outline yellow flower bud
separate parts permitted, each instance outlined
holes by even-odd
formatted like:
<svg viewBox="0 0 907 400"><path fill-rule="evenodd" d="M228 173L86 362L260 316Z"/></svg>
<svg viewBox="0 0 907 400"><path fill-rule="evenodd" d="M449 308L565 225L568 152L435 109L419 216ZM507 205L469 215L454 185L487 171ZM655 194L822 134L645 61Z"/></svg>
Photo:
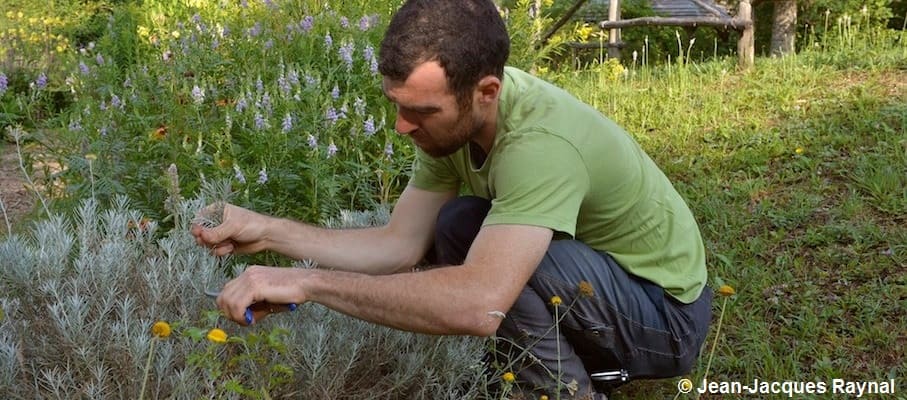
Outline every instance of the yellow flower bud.
<svg viewBox="0 0 907 400"><path fill-rule="evenodd" d="M723 296L731 296L735 294L736 293L734 288L728 285L723 285L718 289L718 293Z"/></svg>
<svg viewBox="0 0 907 400"><path fill-rule="evenodd" d="M502 381L506 382L507 383L511 383L515 381L515 375L511 372L505 372L501 377Z"/></svg>
<svg viewBox="0 0 907 400"><path fill-rule="evenodd" d="M554 295L556 296L552 296L550 300L550 303L555 306L558 306L562 304L562 299L558 296Z"/></svg>
<svg viewBox="0 0 907 400"><path fill-rule="evenodd" d="M153 336L162 338L166 338L170 336L172 332L170 325L166 322L162 321L157 321L159 322L154 323L152 327L152 332Z"/></svg>
<svg viewBox="0 0 907 400"><path fill-rule="evenodd" d="M226 343L228 337L225 331L218 328L214 328L208 331L206 338L210 341L216 343Z"/></svg>

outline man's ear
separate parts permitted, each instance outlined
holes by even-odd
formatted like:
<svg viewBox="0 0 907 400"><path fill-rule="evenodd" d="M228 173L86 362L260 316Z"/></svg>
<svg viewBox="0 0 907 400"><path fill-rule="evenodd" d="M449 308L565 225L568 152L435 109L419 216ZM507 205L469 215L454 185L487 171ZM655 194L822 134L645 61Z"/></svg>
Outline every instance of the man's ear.
<svg viewBox="0 0 907 400"><path fill-rule="evenodd" d="M491 104L497 102L502 86L501 80L497 77L492 75L488 75L480 80L477 85L475 93L477 101L482 104Z"/></svg>

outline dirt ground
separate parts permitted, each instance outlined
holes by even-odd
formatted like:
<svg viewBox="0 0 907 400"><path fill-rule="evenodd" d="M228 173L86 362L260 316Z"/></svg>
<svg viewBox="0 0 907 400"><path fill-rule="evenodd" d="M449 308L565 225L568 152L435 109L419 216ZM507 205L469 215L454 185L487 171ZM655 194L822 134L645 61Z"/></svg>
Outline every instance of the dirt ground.
<svg viewBox="0 0 907 400"><path fill-rule="evenodd" d="M35 202L34 193L29 193L24 184L25 180L19 165L15 144L5 143L0 143L0 187L0 195L11 225L16 231L16 225L32 208ZM0 234L5 234L6 228L5 222L0 214Z"/></svg>

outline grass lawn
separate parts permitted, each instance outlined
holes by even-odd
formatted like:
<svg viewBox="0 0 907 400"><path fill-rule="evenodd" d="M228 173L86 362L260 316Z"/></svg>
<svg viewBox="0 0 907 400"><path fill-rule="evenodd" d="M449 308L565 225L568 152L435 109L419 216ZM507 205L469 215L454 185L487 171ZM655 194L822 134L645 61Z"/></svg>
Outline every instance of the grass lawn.
<svg viewBox="0 0 907 400"><path fill-rule="evenodd" d="M631 131L684 195L698 219L706 241L711 287L729 284L738 292L728 300L723 326L708 378L714 381L830 381L834 378L878 381L905 377L907 350L907 160L907 62L903 49L894 51L894 64L869 68L822 65L808 54L781 59L761 59L749 73L735 72L731 63L709 63L666 71L631 71L627 81L609 82L594 71L559 76L561 83ZM676 394L676 380L635 382L621 389L615 398L653 398ZM692 379L701 382L716 330L714 325ZM722 299L716 297L713 323L717 321Z"/></svg>

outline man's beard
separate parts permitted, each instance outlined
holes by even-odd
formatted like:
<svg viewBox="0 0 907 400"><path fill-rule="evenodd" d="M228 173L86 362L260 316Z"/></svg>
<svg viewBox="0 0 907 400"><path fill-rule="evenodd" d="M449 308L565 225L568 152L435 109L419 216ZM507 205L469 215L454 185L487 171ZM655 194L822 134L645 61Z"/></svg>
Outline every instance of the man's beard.
<svg viewBox="0 0 907 400"><path fill-rule="evenodd" d="M429 155L435 158L440 158L448 156L456 152L476 136L481 125L479 121L474 120L469 116L466 116L458 121L454 128L449 131L447 135L439 138L436 134L427 134L421 130L413 136L414 143L422 150ZM429 143L421 143L417 142L416 136L423 138L428 139Z"/></svg>
<svg viewBox="0 0 907 400"><path fill-rule="evenodd" d="M424 131L420 129L413 137L414 143L423 151L430 156L436 158L440 158L448 156L454 153L464 146L471 140L477 136L482 124L482 120L473 118L472 106L470 105L460 110L460 116L452 129L447 132L447 135L439 136L433 133ZM421 138L428 139L431 143L421 145L415 142L417 136Z"/></svg>

